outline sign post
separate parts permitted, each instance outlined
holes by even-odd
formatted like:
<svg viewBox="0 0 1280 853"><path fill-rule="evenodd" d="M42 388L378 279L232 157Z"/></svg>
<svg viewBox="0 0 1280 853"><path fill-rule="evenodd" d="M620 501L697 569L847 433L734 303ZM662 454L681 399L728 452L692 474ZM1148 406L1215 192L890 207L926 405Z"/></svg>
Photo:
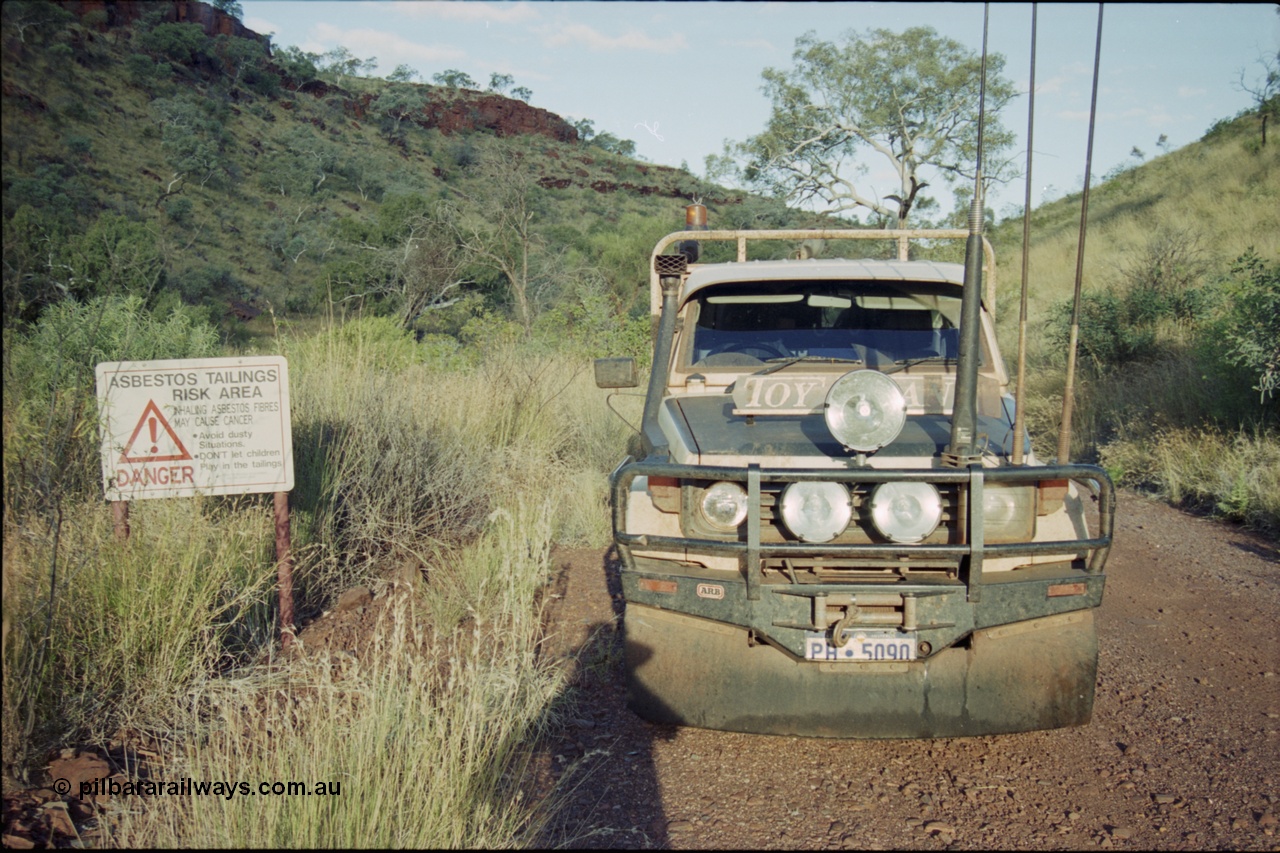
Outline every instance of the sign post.
<svg viewBox="0 0 1280 853"><path fill-rule="evenodd" d="M139 499L274 492L276 543L283 645L289 646L292 636L292 565L287 494L294 486L287 364L283 356L247 356L223 358L99 363L96 368L97 392L103 440L101 454L105 497L112 502L117 536L129 536L128 502Z"/></svg>

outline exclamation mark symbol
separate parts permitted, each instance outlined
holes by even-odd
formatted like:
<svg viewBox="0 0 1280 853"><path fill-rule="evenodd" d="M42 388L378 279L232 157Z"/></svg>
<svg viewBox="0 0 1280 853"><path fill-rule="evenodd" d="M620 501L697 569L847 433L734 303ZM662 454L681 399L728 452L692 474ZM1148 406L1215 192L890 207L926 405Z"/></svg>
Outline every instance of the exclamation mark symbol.
<svg viewBox="0 0 1280 853"><path fill-rule="evenodd" d="M155 454L158 450L157 441L157 421L155 417L148 418L148 420L151 442L152 442L151 453Z"/></svg>

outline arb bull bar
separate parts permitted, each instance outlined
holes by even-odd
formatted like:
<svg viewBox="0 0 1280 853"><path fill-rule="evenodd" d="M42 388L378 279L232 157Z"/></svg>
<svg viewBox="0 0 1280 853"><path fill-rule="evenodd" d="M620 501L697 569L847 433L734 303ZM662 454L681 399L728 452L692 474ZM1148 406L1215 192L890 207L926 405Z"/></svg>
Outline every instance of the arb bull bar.
<svg viewBox="0 0 1280 853"><path fill-rule="evenodd" d="M1112 540L1115 502L1112 483L1103 469L1088 465L898 469L849 468L833 470L746 468L627 461L612 475L613 521L628 608L625 624L631 705L647 719L737 731L843 737L939 737L990 734L1085 724L1090 719L1098 659L1092 609L1100 605L1105 578L1103 569ZM799 480L871 485L895 480L953 484L966 491L962 543L904 545L899 543L823 544L761 541L761 485ZM633 480L643 476L699 480L733 480L744 483L750 508L738 541L628 533L625 525ZM982 491L985 484L1028 484L1046 480L1069 480L1084 486L1097 499L1097 535L1051 541L984 543ZM954 561L958 574L882 581L797 582L765 578L764 561L781 558L836 557L880 563L905 555L930 563ZM919 645L919 656L904 661L836 662L804 659L803 643L828 627L836 612L844 612L838 631L886 626ZM1062 560L983 575L985 559L1054 556ZM700 569L682 554L736 555L740 574Z"/></svg>

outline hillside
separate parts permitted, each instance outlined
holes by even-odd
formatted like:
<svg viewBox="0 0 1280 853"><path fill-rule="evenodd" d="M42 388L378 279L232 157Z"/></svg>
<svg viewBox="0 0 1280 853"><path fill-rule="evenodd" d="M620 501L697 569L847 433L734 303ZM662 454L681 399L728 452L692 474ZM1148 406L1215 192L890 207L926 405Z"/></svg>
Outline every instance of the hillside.
<svg viewBox="0 0 1280 853"><path fill-rule="evenodd" d="M1083 283L1085 290L1114 289L1123 282L1122 271L1143 256L1152 242L1174 239L1209 268L1221 269L1251 247L1263 258L1280 258L1280 146L1274 138L1262 147L1257 114L1250 113L1218 122L1201 140L1142 162L1131 162L1114 168L1091 188ZM1070 297L1074 282L1081 199L1079 192L1033 209L1031 219L1030 316L1041 317L1055 301ZM1000 262L1001 320L1016 320L1021 258L1022 223L1020 218L1004 220L990 235Z"/></svg>
<svg viewBox="0 0 1280 853"><path fill-rule="evenodd" d="M815 219L775 203L708 184L681 170L641 162L579 139L577 128L546 110L494 93L364 78L317 68L296 50L282 49L202 2L150 4L69 2L58 4L4 4L3 131L6 316L32 320L51 301L123 291L146 293L152 308L184 302L205 307L228 328L227 310L246 318L268 310L278 317L360 308L403 313L411 285L402 267L423 230L449 215L472 220L471 235L503 240L482 218L506 190L518 192L534 216L524 244L537 257L527 286L533 314L555 307L573 311L584 289L604 290L611 311L624 314L640 307L647 250L656 237L680 226L682 206L696 197L708 204L719 225L792 225ZM470 264L457 275L471 298L431 322L453 332L486 307L511 308L510 284L491 266Z"/></svg>

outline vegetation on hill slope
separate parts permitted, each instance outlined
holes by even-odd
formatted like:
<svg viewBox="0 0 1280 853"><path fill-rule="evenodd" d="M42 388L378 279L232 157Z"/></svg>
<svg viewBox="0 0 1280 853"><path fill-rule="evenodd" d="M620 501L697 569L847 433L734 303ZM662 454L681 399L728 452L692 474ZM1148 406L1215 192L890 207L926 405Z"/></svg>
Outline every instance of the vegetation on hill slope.
<svg viewBox="0 0 1280 853"><path fill-rule="evenodd" d="M679 225L680 207L697 197L710 205L721 225L794 224L815 218L709 184L685 172L612 153L604 135L581 142L590 124L574 125L516 99L464 89L355 77L343 65L290 48L267 53L265 40L253 33L212 35L200 24L173 20L175 7L203 4L137 4L153 10L131 21L108 21L102 9L77 18L49 4L6 4L3 72L5 315L30 321L57 299L138 292L155 311L187 303L220 318L235 301L242 316L266 309L281 317L321 313L333 307L400 314L407 325L419 320L432 299L413 313L414 290L452 282L425 283L419 251L426 237L465 248L452 290L426 325L453 334L486 309L520 314L509 275L492 257L511 251L511 240L523 242L532 262L523 287L533 315L548 310L583 311L583 289L603 289L612 320L643 309L643 246ZM508 201L515 194L533 217L525 235L466 225ZM19 29L22 8L50 9L48 22ZM638 241L618 252L619 234Z"/></svg>
<svg viewBox="0 0 1280 853"><path fill-rule="evenodd" d="M1146 162L1115 169L1090 193L1080 323L1080 367L1072 445L1073 458L1102 462L1120 482L1267 529L1280 530L1280 386L1280 144L1262 144L1256 110L1212 126L1202 140ZM1078 193L1032 211L1029 255L1029 412L1041 456L1055 456L1076 263L1081 198ZM1006 220L991 236L1001 262L998 325L1005 357L1012 362L1017 350L1022 221Z"/></svg>

